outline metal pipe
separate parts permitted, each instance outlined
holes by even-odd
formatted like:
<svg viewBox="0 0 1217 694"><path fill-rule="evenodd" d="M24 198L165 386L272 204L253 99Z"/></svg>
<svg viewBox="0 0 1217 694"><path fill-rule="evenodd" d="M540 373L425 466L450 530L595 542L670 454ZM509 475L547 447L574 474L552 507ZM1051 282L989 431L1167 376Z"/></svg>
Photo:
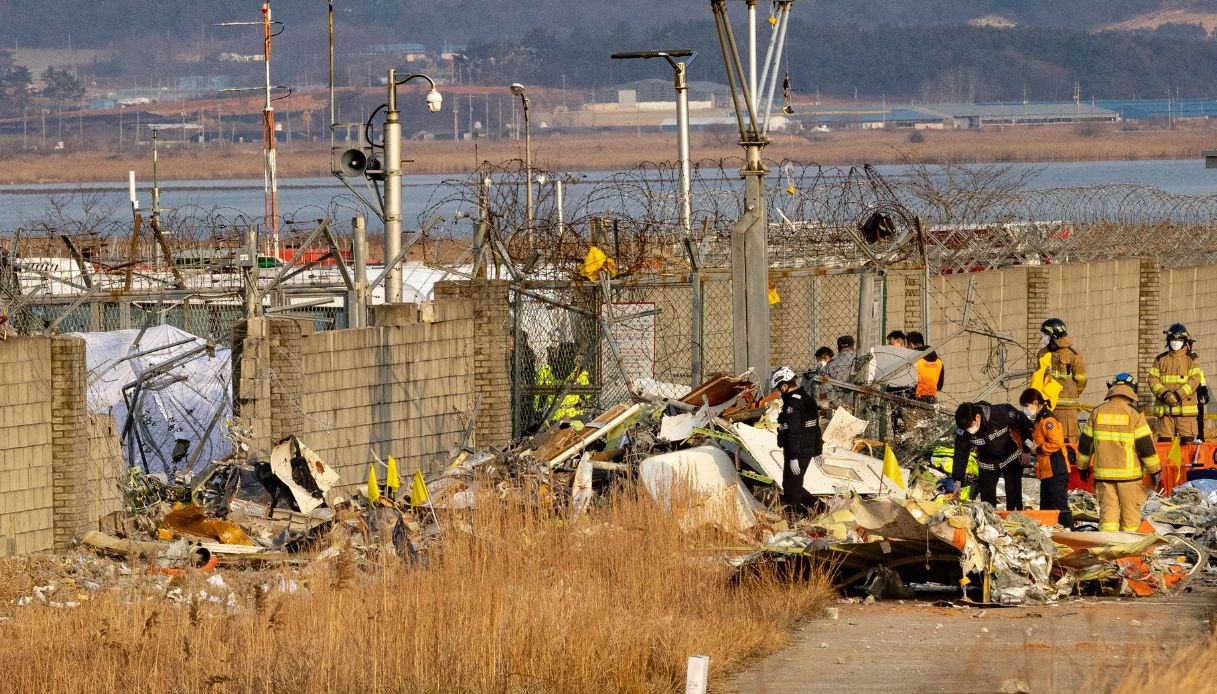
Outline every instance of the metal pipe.
<svg viewBox="0 0 1217 694"><path fill-rule="evenodd" d="M335 144L335 125L336 119L335 96L335 73L334 50L334 0L329 0L328 5L328 54L329 68L330 132L331 167L333 169L333 159Z"/></svg>
<svg viewBox="0 0 1217 694"><path fill-rule="evenodd" d="M687 70L687 63L683 62L673 62L675 77L675 88L677 100L678 162L680 173L681 196L680 221L686 238L690 238L692 229L691 169L689 138L689 112Z"/></svg>
<svg viewBox="0 0 1217 694"><path fill-rule="evenodd" d="M246 230L246 251L249 255L252 265L243 268L243 273L245 277L244 290L245 315L247 319L256 318L261 302L261 298L258 292L257 281L259 270L257 247L258 225L251 223Z"/></svg>
<svg viewBox="0 0 1217 694"><path fill-rule="evenodd" d="M387 262L391 259L396 259L400 252L402 239L401 127L396 96L396 70L391 68L388 72L388 106L386 119L383 130L384 144L384 256ZM400 303L402 299L402 276L400 267L395 263L386 269L388 273L386 288L385 303Z"/></svg>
<svg viewBox="0 0 1217 694"><path fill-rule="evenodd" d="M749 93L753 112L758 111L757 94L758 90L757 77L757 0L748 0L749 57Z"/></svg>
<svg viewBox="0 0 1217 694"><path fill-rule="evenodd" d="M348 319L349 326L353 328L366 327L367 319L368 290L366 261L367 255L365 218L361 215L353 218L352 223L352 252L355 278L354 282L355 286L348 300L348 306L352 307Z"/></svg>

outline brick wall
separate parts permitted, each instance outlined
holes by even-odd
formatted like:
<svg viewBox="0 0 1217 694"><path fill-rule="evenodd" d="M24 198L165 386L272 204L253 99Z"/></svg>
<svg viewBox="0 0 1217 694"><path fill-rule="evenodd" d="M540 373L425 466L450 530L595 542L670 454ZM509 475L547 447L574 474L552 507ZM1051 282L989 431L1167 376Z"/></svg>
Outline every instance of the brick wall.
<svg viewBox="0 0 1217 694"><path fill-rule="evenodd" d="M31 553L50 549L53 543L52 492L52 430L51 339L43 337L10 337L0 343L0 556Z"/></svg>
<svg viewBox="0 0 1217 694"><path fill-rule="evenodd" d="M86 404L85 343L80 338L54 337L51 341L51 407L52 459L51 463L53 522L53 545L56 550L67 549L75 537L94 526L96 519L87 517L89 496L87 487L89 446L88 412Z"/></svg>
<svg viewBox="0 0 1217 694"><path fill-rule="evenodd" d="M455 300L465 300L473 305L473 372L477 395L482 397L474 432L474 440L480 445L502 445L512 439L512 358L511 337L513 329L509 296L509 282L505 280L479 280L475 281L448 281L436 283L434 291L436 302L432 306Z"/></svg>

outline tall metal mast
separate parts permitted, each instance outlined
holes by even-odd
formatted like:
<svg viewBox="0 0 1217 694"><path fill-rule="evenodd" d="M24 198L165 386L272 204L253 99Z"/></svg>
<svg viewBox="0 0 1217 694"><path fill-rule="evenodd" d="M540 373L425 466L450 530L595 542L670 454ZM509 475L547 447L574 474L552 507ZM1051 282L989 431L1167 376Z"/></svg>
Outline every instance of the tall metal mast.
<svg viewBox="0 0 1217 694"><path fill-rule="evenodd" d="M272 21L270 2L263 2L262 7L264 38L265 97L263 117L264 133L264 187L266 224L271 233L272 253L276 263L279 259L280 249L277 190L277 168L276 161L274 112L271 101L271 93L270 66L272 39L271 25Z"/></svg>

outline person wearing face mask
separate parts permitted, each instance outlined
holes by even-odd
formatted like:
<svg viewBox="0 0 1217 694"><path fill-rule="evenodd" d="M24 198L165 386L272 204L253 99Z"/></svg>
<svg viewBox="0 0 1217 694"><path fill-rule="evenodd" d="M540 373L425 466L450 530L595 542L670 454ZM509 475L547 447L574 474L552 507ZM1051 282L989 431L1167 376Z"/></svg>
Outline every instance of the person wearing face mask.
<svg viewBox="0 0 1217 694"><path fill-rule="evenodd" d="M1037 363L1046 353L1052 353L1050 374L1062 386L1054 411L1060 424L1064 427L1065 441L1076 442L1079 436L1078 415L1077 405L1080 397L1086 386L1088 376L1083 356L1077 349L1068 334L1065 322L1058 318L1051 318L1041 323L1041 349L1037 356Z"/></svg>
<svg viewBox="0 0 1217 694"><path fill-rule="evenodd" d="M1205 379L1196 354L1191 351L1192 341L1186 326L1177 323L1170 326L1165 332L1168 351L1158 355L1149 372L1150 389L1155 399L1152 412L1156 419L1154 430L1159 441L1171 441L1175 436L1186 441L1198 437L1197 415L1199 411L1199 401L1198 392Z"/></svg>
<svg viewBox="0 0 1217 694"><path fill-rule="evenodd" d="M1070 467L1065 446L1064 429L1060 421L1048 407L1044 397L1037 389L1027 389L1022 394L1019 401L1024 413L1034 424L1031 437L1024 442L1025 447L1036 457L1035 469L1036 477L1041 481L1040 494L1040 508L1044 510L1055 510L1059 512L1059 524L1068 530L1073 528L1073 520L1068 501L1067 487L1070 475Z"/></svg>
<svg viewBox="0 0 1217 694"><path fill-rule="evenodd" d="M1094 476L1096 496L1100 509L1100 531L1137 531L1142 519L1140 510L1146 499L1146 491L1142 483L1144 476L1150 474L1155 489L1158 485L1161 467L1150 429L1143 414L1136 409L1136 384L1128 373L1121 373L1110 383L1105 402L1094 409L1082 431L1078 446L1078 468L1082 481L1088 481Z"/></svg>
<svg viewBox="0 0 1217 694"><path fill-rule="evenodd" d="M972 451L977 452L979 499L996 507L998 480L1005 479L1006 510L1019 510L1023 508L1022 491L1021 441L1031 436L1032 423L1022 411L1009 404L993 404L982 402L960 404L955 413L957 428L954 445L952 476L954 481L953 494L958 500L965 477L969 457Z"/></svg>

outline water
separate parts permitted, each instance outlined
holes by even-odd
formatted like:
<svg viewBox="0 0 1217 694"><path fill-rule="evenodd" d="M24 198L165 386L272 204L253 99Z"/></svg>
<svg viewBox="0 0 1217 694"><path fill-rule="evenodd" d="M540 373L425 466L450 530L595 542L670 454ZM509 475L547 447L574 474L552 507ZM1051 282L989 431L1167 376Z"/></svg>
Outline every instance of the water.
<svg viewBox="0 0 1217 694"><path fill-rule="evenodd" d="M1029 186L1033 188L1081 187L1117 183L1127 183L1152 187L1177 195L1203 195L1217 192L1217 171L1207 173L1202 160L1073 162L1009 165L1015 173L1030 172ZM19 227L34 228L37 221L45 218L53 196L65 198L67 216L80 215L82 199L87 195L96 196L96 208L110 219L125 220L130 218L126 181L65 184L0 184L0 233L7 233ZM204 210L216 209L219 214L233 220L239 213L255 219L264 216L262 179L225 180L166 181L162 185L162 206L167 208L195 206ZM369 212L335 177L287 179L280 182L279 210L301 222L326 216L332 200L337 202L340 218ZM440 182L463 177L455 175L416 175L404 177L403 202L407 220L413 219L443 194L434 190ZM567 206L570 210L591 185L568 186ZM875 167L885 176L901 176L910 168L899 164ZM146 181L140 181L140 205L150 206L151 198ZM586 179L589 183L608 176L611 172L590 172ZM439 210L448 217L456 210ZM780 172L775 172L774 185Z"/></svg>

